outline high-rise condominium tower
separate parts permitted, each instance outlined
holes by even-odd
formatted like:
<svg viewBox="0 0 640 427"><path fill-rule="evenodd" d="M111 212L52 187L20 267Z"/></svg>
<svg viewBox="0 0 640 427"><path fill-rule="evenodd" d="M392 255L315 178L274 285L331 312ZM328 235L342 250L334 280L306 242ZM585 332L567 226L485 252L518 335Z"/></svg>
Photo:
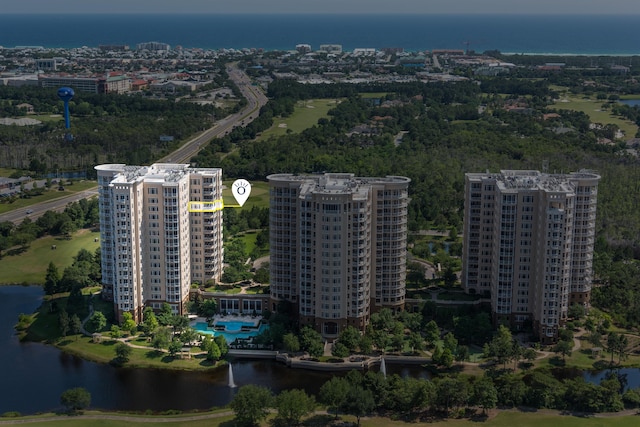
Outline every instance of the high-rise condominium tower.
<svg viewBox="0 0 640 427"><path fill-rule="evenodd" d="M103 297L113 300L118 317L124 312L131 312L136 321L140 321L145 305L157 309L165 302L171 305L174 313L183 314L188 301L190 284L220 279L222 272L223 249L222 242L222 170L215 168L192 168L185 164L154 164L150 166L127 166L119 163L95 166L98 173Z"/></svg>
<svg viewBox="0 0 640 427"><path fill-rule="evenodd" d="M593 276L592 268L598 183L601 176L589 171L557 175L524 170L505 170L498 173L469 173L465 175L465 203L462 283L467 292L490 295L494 320L518 328L530 323L543 342L554 342L557 338L558 328L566 322L568 305L575 303L588 306Z"/></svg>
<svg viewBox="0 0 640 427"><path fill-rule="evenodd" d="M310 325L329 338L336 337L342 329L349 325L362 330L368 323L371 312L386 307L396 311L404 309L405 295L408 189L410 179L403 177L391 176L384 178L362 178L349 174L328 173L321 175L298 176L287 174L277 174L268 176L270 188L270 271L272 309L277 310L280 303L290 302L302 325Z"/></svg>

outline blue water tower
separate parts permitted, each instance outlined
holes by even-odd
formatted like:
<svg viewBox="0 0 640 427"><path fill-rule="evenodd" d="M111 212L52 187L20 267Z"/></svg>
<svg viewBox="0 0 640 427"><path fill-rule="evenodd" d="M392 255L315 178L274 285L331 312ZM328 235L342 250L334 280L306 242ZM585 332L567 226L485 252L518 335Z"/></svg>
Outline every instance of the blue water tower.
<svg viewBox="0 0 640 427"><path fill-rule="evenodd" d="M65 128L70 129L69 105L69 101L73 98L74 94L75 94L73 89L69 87L60 87L57 93L58 97L62 100L64 104L64 108Z"/></svg>

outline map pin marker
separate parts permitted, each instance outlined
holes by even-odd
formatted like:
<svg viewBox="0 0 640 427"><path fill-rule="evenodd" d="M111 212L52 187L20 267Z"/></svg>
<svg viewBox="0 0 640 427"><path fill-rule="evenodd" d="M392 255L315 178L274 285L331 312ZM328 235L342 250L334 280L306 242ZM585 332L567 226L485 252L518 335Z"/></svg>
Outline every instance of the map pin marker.
<svg viewBox="0 0 640 427"><path fill-rule="evenodd" d="M232 185L232 191L233 195L240 206L242 207L247 200L251 192L251 184L247 180L243 179L237 179Z"/></svg>

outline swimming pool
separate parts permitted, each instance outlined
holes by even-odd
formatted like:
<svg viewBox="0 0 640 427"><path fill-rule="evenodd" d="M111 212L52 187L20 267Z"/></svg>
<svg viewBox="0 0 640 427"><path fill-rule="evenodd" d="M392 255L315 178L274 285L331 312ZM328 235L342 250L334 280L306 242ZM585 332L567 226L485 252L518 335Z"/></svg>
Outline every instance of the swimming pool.
<svg viewBox="0 0 640 427"><path fill-rule="evenodd" d="M219 320L214 322L214 327L223 326L226 332L240 332L243 327L255 328L257 323L258 322L253 322L231 321L225 321Z"/></svg>
<svg viewBox="0 0 640 427"><path fill-rule="evenodd" d="M225 326L225 331L214 330L208 326L207 322L196 322L193 326L196 331L201 333L210 334L214 336L222 335L226 339L227 343L231 343L238 339L247 339L259 335L268 329L268 325L261 323L257 329L254 323L234 321L217 321L215 326ZM253 328L251 331L242 331L242 326L247 326Z"/></svg>

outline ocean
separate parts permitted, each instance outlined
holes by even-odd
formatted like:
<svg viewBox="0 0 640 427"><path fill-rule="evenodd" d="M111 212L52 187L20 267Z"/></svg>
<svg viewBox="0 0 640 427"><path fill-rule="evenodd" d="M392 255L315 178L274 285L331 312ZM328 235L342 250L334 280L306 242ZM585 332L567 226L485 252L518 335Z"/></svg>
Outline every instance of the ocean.
<svg viewBox="0 0 640 427"><path fill-rule="evenodd" d="M310 44L314 50L321 44L341 44L343 49L397 47L410 51L441 49L470 49L480 52L494 49L506 53L540 54L623 55L640 55L639 15L574 15L380 15L294 14L272 15L238 14L176 14L127 14L95 15L73 14L46 15L0 14L0 46L89 47L96 47L101 44L127 44L133 49L138 42L157 41L190 48L262 48L266 50L289 50L301 43Z"/></svg>

